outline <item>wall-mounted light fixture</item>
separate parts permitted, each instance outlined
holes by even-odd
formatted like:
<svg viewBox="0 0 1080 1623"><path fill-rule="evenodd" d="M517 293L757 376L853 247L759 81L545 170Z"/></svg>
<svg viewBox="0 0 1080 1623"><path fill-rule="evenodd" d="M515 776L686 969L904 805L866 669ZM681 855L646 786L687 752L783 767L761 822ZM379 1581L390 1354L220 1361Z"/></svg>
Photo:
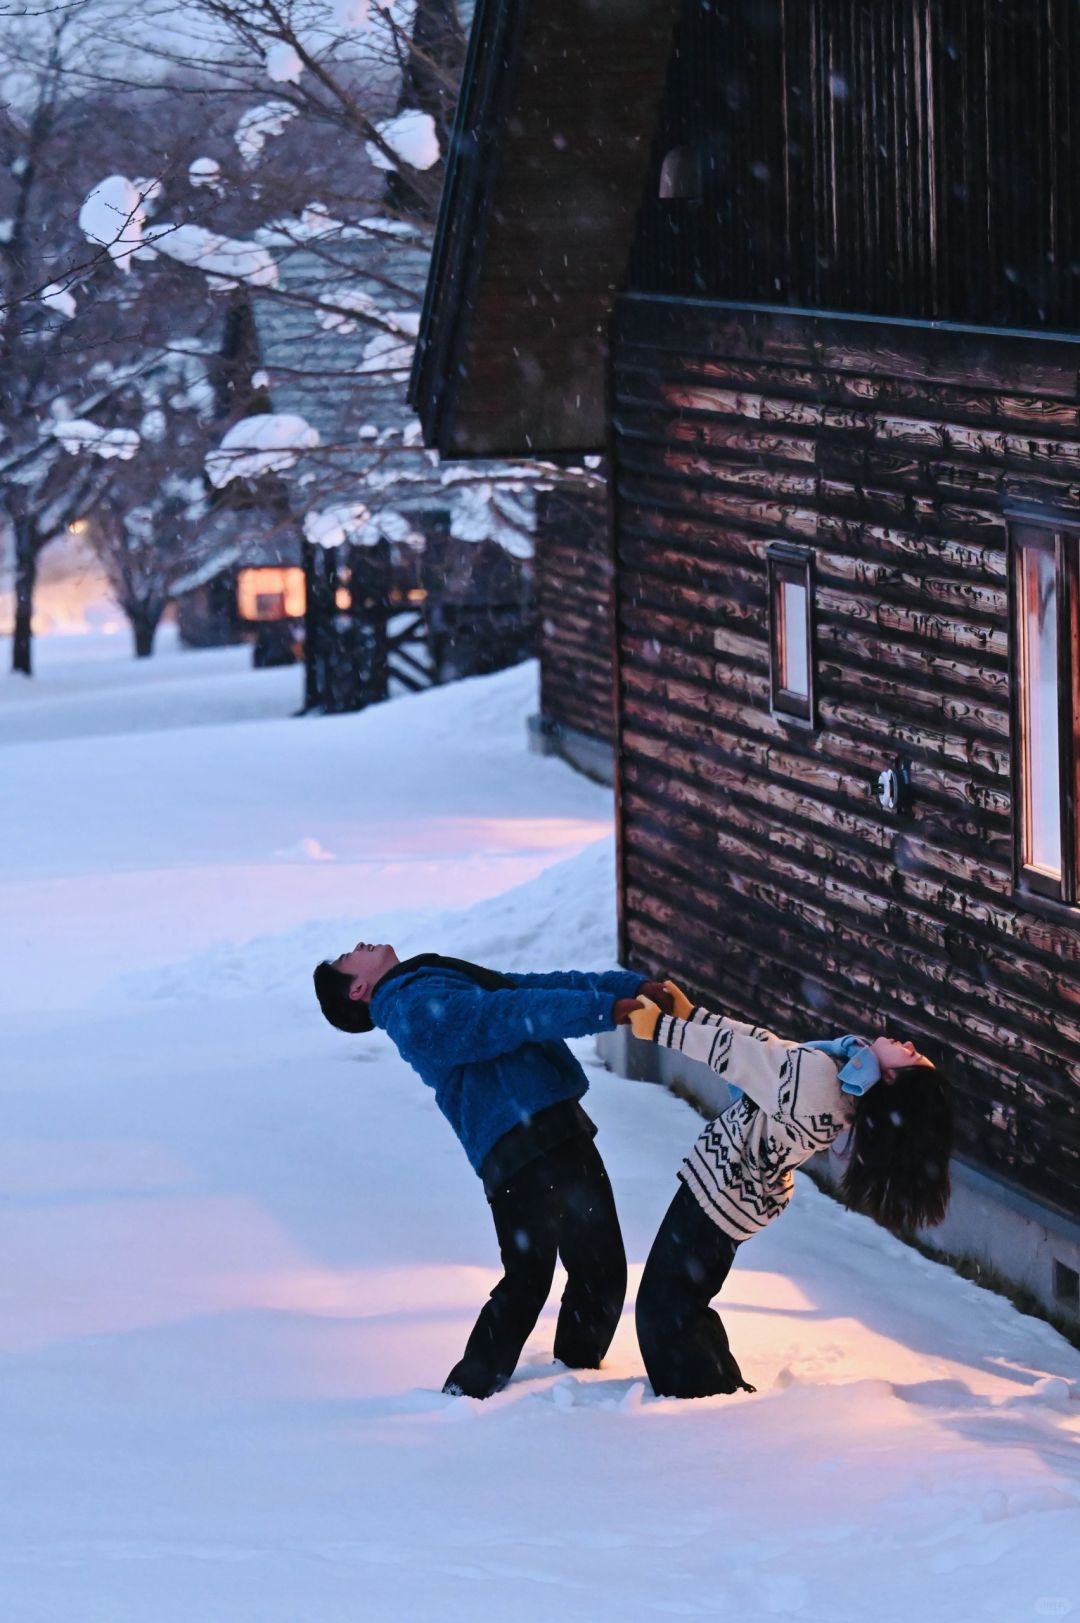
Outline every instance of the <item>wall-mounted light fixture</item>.
<svg viewBox="0 0 1080 1623"><path fill-rule="evenodd" d="M912 788L910 761L898 756L893 763L878 774L874 791L883 810L895 816L907 816L911 810Z"/></svg>

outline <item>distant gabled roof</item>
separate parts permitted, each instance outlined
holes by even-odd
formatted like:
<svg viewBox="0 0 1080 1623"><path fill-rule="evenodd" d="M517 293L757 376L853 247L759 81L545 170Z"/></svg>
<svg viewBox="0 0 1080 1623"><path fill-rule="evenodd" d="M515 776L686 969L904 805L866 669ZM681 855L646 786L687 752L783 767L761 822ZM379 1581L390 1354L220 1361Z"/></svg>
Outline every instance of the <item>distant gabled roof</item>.
<svg viewBox="0 0 1080 1623"><path fill-rule="evenodd" d="M448 457L598 451L605 440L604 340L611 303L622 282L667 65L677 0L479 0L472 29L410 391L427 443Z"/></svg>
<svg viewBox="0 0 1080 1623"><path fill-rule="evenodd" d="M339 483L345 484L353 471L361 479L372 459L357 434L365 424L403 429L413 420L405 399L402 373L384 359L367 360L367 349L379 330L364 322L336 322L331 312L339 305L347 312L349 296L366 297L386 315L415 313L422 297L428 261L426 245L421 238L356 230L350 235L331 236L307 250L301 247L281 253L278 268L282 298L261 299L255 306L261 358L270 380L269 391L274 411L298 414L317 430ZM403 341L407 364L408 339Z"/></svg>
<svg viewBox="0 0 1080 1623"><path fill-rule="evenodd" d="M281 256L278 279L283 298L261 300L256 306L256 327L273 411L301 416L319 434L319 446L305 457L306 498L295 503L297 510L361 502L374 512L430 515L446 510L452 514L454 537L475 541L490 533L513 551L507 535L516 530L520 538L535 528L535 495L504 463L442 468L419 441L415 416L407 403L405 382L417 312L423 295L429 259L427 239L399 222L382 234L376 229L332 237L309 252L301 247ZM348 316L350 298L369 299L385 315L411 319L389 351L370 357L369 347L382 336L368 324L336 321L335 307ZM499 486L497 499L477 482L490 476Z"/></svg>

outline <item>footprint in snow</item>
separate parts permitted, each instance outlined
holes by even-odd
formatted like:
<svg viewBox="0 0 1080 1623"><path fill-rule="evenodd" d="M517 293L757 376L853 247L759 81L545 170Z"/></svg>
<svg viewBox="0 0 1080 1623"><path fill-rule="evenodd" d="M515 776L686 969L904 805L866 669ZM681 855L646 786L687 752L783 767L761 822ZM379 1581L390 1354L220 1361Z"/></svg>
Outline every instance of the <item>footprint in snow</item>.
<svg viewBox="0 0 1080 1623"><path fill-rule="evenodd" d="M913 1405L953 1411L987 1407L986 1399L973 1392L965 1382L959 1379L942 1378L907 1384L893 1384L893 1391L896 1397L902 1401Z"/></svg>

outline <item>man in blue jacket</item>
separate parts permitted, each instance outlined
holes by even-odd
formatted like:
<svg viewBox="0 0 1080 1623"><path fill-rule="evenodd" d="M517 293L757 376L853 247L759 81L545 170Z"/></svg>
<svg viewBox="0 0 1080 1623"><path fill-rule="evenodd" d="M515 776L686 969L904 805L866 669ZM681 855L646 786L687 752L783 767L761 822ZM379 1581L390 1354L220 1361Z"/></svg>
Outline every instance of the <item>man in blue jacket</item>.
<svg viewBox="0 0 1080 1623"><path fill-rule="evenodd" d="M447 1378L443 1391L485 1399L508 1381L549 1294L558 1255L568 1273L555 1336L554 1355L571 1368L597 1368L614 1337L627 1288L625 1253L609 1179L593 1140L597 1129L579 1104L589 1082L565 1041L626 1023L640 993L665 1007L669 996L661 985L625 971L602 973L503 974L439 954L421 954L402 963L389 945L358 943L353 950L315 969L315 990L325 1017L339 1029L354 1033L382 1027L434 1094L481 1179L492 1210L504 1273L480 1314L461 1359Z"/></svg>

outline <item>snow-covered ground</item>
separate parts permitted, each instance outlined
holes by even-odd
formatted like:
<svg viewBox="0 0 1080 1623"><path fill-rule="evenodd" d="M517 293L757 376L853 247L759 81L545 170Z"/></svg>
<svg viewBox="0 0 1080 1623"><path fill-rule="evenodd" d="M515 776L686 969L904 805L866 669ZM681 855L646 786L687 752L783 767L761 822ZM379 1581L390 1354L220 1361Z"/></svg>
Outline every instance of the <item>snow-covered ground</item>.
<svg viewBox="0 0 1080 1623"><path fill-rule="evenodd" d="M127 630L115 635L90 634L36 638L33 650L34 677L30 682L7 675L9 644L0 639L3 673L0 677L0 745L68 738L90 738L212 723L287 717L299 711L303 698L303 671L299 665L256 672L248 644L192 652L181 649L174 626L166 624L158 631L154 658L136 662Z"/></svg>
<svg viewBox="0 0 1080 1623"><path fill-rule="evenodd" d="M0 1357L0 1618L6 1623L544 1623L695 1617L847 1623L1015 1623L1080 1613L1080 1355L1051 1331L847 1214L802 1179L792 1211L745 1250L721 1298L737 1353L758 1395L680 1404L647 1394L629 1307L604 1370L575 1376L552 1365L549 1308L509 1389L484 1405L438 1393L497 1268L493 1232L479 1185L427 1092L381 1037L346 1039L322 1023L309 989L312 963L364 934L520 967L608 964L614 949L609 795L523 745L536 674L529 666L337 720L294 720L296 672L246 672L241 656L166 654L136 668L123 645L77 667L42 650L40 688L0 678ZM593 1068L590 1101L624 1221L633 1287L698 1121L682 1102Z"/></svg>

